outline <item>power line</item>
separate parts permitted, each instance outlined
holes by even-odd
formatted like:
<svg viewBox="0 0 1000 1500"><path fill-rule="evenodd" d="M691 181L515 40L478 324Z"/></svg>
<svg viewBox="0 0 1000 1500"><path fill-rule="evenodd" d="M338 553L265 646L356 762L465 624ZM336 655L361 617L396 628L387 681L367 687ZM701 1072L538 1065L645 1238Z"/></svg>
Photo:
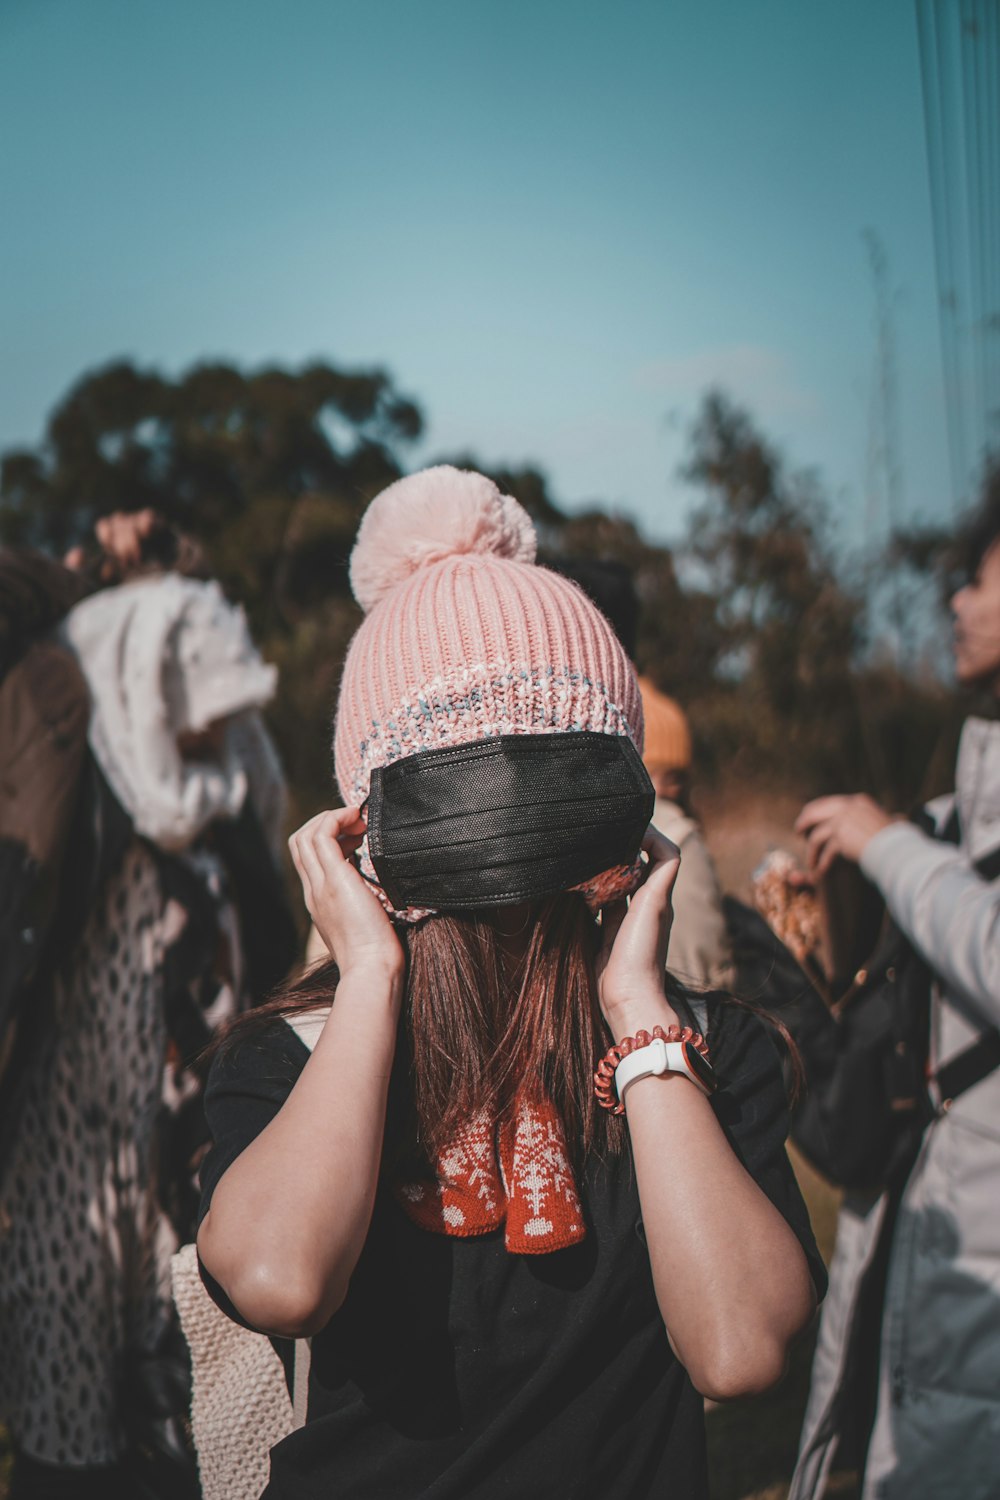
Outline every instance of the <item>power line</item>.
<svg viewBox="0 0 1000 1500"><path fill-rule="evenodd" d="M934 244L950 470L954 505L959 508L969 495L988 452L1000 450L1000 0L915 0Z"/></svg>

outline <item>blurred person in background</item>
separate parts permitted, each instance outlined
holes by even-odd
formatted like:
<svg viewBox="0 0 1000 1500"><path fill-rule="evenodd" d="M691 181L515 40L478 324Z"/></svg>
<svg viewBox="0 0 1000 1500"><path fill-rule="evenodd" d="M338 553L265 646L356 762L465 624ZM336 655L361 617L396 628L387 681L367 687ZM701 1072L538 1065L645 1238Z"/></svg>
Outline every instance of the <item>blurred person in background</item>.
<svg viewBox="0 0 1000 1500"><path fill-rule="evenodd" d="M644 762L656 792L653 824L681 849L681 864L673 895L674 919L667 956L668 967L683 983L699 988L731 990L735 979L718 875L691 805L692 738L686 715L677 702L660 691L649 678L639 677L645 720Z"/></svg>
<svg viewBox="0 0 1000 1500"><path fill-rule="evenodd" d="M7 1037L0 1186L0 1415L9 1426L16 1453L12 1497L195 1495L197 1489L178 1423L186 1408L183 1365L175 1356L168 1254L193 1228L196 1165L206 1139L197 1057L219 1025L265 994L288 970L295 942L278 863L285 795L279 764L258 712L274 693L276 674L256 653L242 611L227 603L216 584L163 570L162 559L182 555L151 516L105 518L98 558L70 557L75 573L31 554L0 554L0 576L17 584L4 592L5 691L23 661L32 667L25 696L41 703L39 741L20 746L9 801L24 823L57 793L70 810L59 836L49 841L41 938L30 927L10 990L19 988ZM47 698L56 683L78 724L82 696L87 747L48 767L49 787L31 781L23 767L44 759L60 718ZM36 871L38 849L18 855L14 813L4 805L5 876Z"/></svg>
<svg viewBox="0 0 1000 1500"><path fill-rule="evenodd" d="M865 1286L885 1267L884 1300L875 1310L878 1368L874 1418L863 1463L862 1500L994 1500L1000 1491L1000 913L1000 618L1000 468L993 470L979 511L963 540L965 581L951 599L955 669L960 686L985 693L990 716L966 719L959 752L954 793L928 805L933 833L891 816L868 796L825 796L806 805L796 826L808 839L812 872L821 879L839 858L857 866L883 896L890 915L932 971L929 1068L953 1086L931 1085L937 1109L899 1193L846 1198L842 1211L791 1500L819 1500L838 1444L849 1430L853 1397L845 1372L856 1340L865 1338Z"/></svg>
<svg viewBox="0 0 1000 1500"><path fill-rule="evenodd" d="M0 1080L27 1042L20 1011L46 947L46 937L58 903L67 842L79 809L91 703L87 683L73 652L57 638L56 627L71 608L95 589L168 566L183 572L202 567L197 546L165 525L151 510L103 516L96 524L97 549L74 547L62 562L29 548L0 547ZM0 1134L9 1091L0 1088Z"/></svg>

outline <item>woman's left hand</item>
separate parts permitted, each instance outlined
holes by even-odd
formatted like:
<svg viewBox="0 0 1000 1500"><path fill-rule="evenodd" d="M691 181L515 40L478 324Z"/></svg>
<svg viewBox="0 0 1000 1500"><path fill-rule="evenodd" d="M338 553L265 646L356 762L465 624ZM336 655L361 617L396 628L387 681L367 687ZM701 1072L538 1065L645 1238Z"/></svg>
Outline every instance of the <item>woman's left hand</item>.
<svg viewBox="0 0 1000 1500"><path fill-rule="evenodd" d="M672 916L671 895L680 865L680 850L651 824L641 846L649 859L640 888L629 898L602 909L602 941L596 964L599 1001L606 1020L617 1038L628 1033L634 1016L637 1025L650 1029L653 1024L670 1025L677 1021L665 998L664 977Z"/></svg>
<svg viewBox="0 0 1000 1500"><path fill-rule="evenodd" d="M386 971L398 977L406 969L403 948L385 911L351 859L366 837L367 818L356 806L319 813L289 838L291 856L301 880L306 908L329 953L336 959L342 980L350 970L359 970L372 975Z"/></svg>

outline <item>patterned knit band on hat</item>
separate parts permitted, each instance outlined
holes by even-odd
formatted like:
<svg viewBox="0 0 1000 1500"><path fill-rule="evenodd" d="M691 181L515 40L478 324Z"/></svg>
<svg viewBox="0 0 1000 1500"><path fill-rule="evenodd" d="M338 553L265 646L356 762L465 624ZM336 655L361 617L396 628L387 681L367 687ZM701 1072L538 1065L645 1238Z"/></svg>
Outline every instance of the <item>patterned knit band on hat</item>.
<svg viewBox="0 0 1000 1500"><path fill-rule="evenodd" d="M641 754L643 733L641 697L634 671L609 622L574 583L535 563L536 539L532 522L520 504L480 474L439 466L400 480L374 499L363 519L351 560L351 588L367 616L351 642L342 679L335 728L335 770L345 806L365 803L373 770L428 750L512 735L567 734L583 731L629 738ZM548 1100L522 1098L514 1122L497 1136L490 1120L472 1119L435 1163L436 1181L398 1184L397 1197L410 1216L425 1229L460 1236L484 1234L503 1225L510 1251L539 1254L575 1243L585 1236L584 1223L561 1121ZM593 905L636 888L637 865L612 869L579 889ZM366 839L358 856L362 872L378 889ZM410 907L395 916L413 922L432 913Z"/></svg>

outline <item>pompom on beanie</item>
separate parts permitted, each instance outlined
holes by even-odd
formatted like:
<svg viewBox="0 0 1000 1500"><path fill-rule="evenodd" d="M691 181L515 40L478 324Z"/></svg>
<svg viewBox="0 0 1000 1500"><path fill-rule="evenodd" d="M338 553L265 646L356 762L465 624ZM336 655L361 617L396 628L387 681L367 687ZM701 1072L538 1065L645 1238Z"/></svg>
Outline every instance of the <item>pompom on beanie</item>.
<svg viewBox="0 0 1000 1500"><path fill-rule="evenodd" d="M372 770L421 751L502 735L588 731L629 736L641 754L643 743L642 701L635 673L610 624L575 583L535 563L536 535L524 508L483 475L441 465L396 481L373 500L363 518L350 562L351 589L367 615L350 644L340 687L334 742L336 775L344 805L361 805L367 797ZM373 874L363 848L362 868Z"/></svg>

